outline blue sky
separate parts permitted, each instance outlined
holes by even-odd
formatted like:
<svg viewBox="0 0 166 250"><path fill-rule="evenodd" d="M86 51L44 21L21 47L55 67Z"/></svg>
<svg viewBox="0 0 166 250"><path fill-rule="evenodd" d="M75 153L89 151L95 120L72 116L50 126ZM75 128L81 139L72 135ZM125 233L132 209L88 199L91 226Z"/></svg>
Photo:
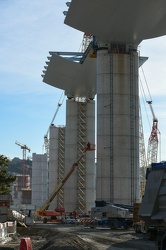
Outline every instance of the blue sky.
<svg viewBox="0 0 166 250"><path fill-rule="evenodd" d="M30 156L34 153L43 153L43 138L48 128L56 109L62 91L52 87L42 82L41 74L50 51L80 51L83 33L73 29L64 24L64 18L63 11L67 11L66 0L32 0L6 0L0 2L0 98L1 108L0 131L0 154L3 154L10 158L17 157L22 158L22 151L20 147L15 144L16 140L26 145L31 148L31 152L26 155ZM143 68L153 102L153 109L159 121L159 129L161 133L161 160L166 160L166 148L165 144L166 138L166 59L166 36L160 38L143 41L139 47L140 55L149 57ZM145 145L147 148L147 143L151 128L150 129L146 113L147 111L152 124L152 118L149 106L146 103L146 108L142 107L143 122L145 137ZM65 101L57 114L54 125L65 125ZM146 86L140 71L141 80L146 91Z"/></svg>

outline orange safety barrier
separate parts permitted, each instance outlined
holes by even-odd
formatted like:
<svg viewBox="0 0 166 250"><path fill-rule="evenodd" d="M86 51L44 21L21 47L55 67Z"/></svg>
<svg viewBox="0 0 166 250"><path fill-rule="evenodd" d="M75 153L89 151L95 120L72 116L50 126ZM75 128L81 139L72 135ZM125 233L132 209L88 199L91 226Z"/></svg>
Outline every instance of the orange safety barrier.
<svg viewBox="0 0 166 250"><path fill-rule="evenodd" d="M25 238L21 239L19 250L32 250L32 246L30 238Z"/></svg>
<svg viewBox="0 0 166 250"><path fill-rule="evenodd" d="M89 223L94 222L94 220L87 219L84 219L80 220L80 222L84 222Z"/></svg>

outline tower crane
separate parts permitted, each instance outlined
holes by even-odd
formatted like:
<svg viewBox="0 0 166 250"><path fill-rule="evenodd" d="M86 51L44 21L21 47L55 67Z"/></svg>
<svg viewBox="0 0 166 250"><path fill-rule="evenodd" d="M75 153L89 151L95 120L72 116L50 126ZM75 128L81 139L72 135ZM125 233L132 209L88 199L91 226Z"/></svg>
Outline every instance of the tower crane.
<svg viewBox="0 0 166 250"><path fill-rule="evenodd" d="M82 42L82 46L81 51L83 52L83 56L81 60L80 61L81 65L82 64L87 56L90 58L96 58L97 47L96 40L94 36L88 33L84 33Z"/></svg>
<svg viewBox="0 0 166 250"><path fill-rule="evenodd" d="M14 143L19 146L20 146L23 151L22 167L22 187L23 189L26 188L25 174L26 174L26 151L27 149L30 153L30 148L28 146L17 141Z"/></svg>
<svg viewBox="0 0 166 250"><path fill-rule="evenodd" d="M59 110L59 108L62 106L65 96L63 91L60 97L59 101L57 105L57 108L52 119L47 131L45 135L44 136L44 143L45 151L48 157L49 157L49 139L48 137L49 133L49 129L50 127L53 123Z"/></svg>
<svg viewBox="0 0 166 250"><path fill-rule="evenodd" d="M148 143L147 158L147 166L149 166L149 164L157 162L158 148L158 143L159 141L158 136L160 133L159 129L158 128L158 120L155 115L153 109L152 105L152 101L147 101L148 105L149 104L152 114L153 119L152 128Z"/></svg>
<svg viewBox="0 0 166 250"><path fill-rule="evenodd" d="M141 109L141 105L139 105L139 155L140 171L140 199L141 201L144 194L146 182L145 175L146 177L146 170L147 166L146 155L145 149L144 136L143 129L142 118Z"/></svg>

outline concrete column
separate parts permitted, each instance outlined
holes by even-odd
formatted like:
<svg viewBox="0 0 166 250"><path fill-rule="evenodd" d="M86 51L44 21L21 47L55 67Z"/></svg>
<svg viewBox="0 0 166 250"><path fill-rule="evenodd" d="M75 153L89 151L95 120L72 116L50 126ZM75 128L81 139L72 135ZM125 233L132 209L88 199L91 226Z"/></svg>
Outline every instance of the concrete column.
<svg viewBox="0 0 166 250"><path fill-rule="evenodd" d="M48 172L47 155L45 154L39 154L33 153L32 168L32 204L35 205L37 210L44 204L48 197Z"/></svg>
<svg viewBox="0 0 166 250"><path fill-rule="evenodd" d="M65 133L65 128L63 127L57 127L53 125L51 126L50 125L50 130L49 153L49 195L51 195L53 191L54 192L58 185L64 177L63 174L64 174L63 171L64 166L61 165L63 165L62 160L64 157L64 152L59 152L61 146L60 135L61 134L60 130L63 129ZM62 188L59 192L55 198L51 203L49 209L55 210L57 208L61 208L59 207L63 206L63 186Z"/></svg>
<svg viewBox="0 0 166 250"><path fill-rule="evenodd" d="M64 198L65 208L66 212L71 212L75 210L79 211L82 209L86 212L90 211L92 206L94 206L95 196L95 151L91 151L86 153L85 158L84 156L85 161L78 165L64 186ZM89 141L93 143L95 142L95 105L94 101L88 101L84 103L86 109L85 125L85 130L81 131L85 134L84 140L80 139L78 130L80 129L79 124L79 117L78 113L79 107L79 102L72 100L67 100L66 107L66 117L65 152L65 168L66 174L71 167L78 159L81 152L79 150L81 146L81 143L86 146L86 143ZM79 181L82 177L82 183L84 186L84 188L82 196L85 203L85 207L80 207L80 196L78 195L79 185ZM81 176L81 168L83 168L83 172ZM81 164L85 165L85 169L82 165Z"/></svg>
<svg viewBox="0 0 166 250"><path fill-rule="evenodd" d="M139 201L139 104L138 81L138 55L136 51L129 51L125 53L118 53L114 52L110 53L107 48L103 50L99 50L97 54L97 199L100 200L110 201L114 203L121 203L130 205Z"/></svg>

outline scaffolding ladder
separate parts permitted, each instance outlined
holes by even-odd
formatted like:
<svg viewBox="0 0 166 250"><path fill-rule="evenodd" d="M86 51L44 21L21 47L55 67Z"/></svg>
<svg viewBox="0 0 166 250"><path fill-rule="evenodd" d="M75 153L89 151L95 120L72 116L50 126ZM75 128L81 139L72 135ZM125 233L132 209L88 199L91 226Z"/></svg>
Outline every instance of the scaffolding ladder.
<svg viewBox="0 0 166 250"><path fill-rule="evenodd" d="M59 130L59 139L58 156L58 162L59 160L58 165L59 165L58 172L58 183L62 182L63 179L65 174L65 127L60 127ZM59 192L57 196L57 207L60 208L64 208L64 189L62 186L62 188Z"/></svg>
<svg viewBox="0 0 166 250"><path fill-rule="evenodd" d="M79 213L84 213L86 210L86 156L84 155L80 161L80 162L77 173L77 184L78 182L77 189L77 209ZM83 102L78 102L78 156L79 156L83 153L84 149L84 145L86 144L86 116L87 102L85 101Z"/></svg>

